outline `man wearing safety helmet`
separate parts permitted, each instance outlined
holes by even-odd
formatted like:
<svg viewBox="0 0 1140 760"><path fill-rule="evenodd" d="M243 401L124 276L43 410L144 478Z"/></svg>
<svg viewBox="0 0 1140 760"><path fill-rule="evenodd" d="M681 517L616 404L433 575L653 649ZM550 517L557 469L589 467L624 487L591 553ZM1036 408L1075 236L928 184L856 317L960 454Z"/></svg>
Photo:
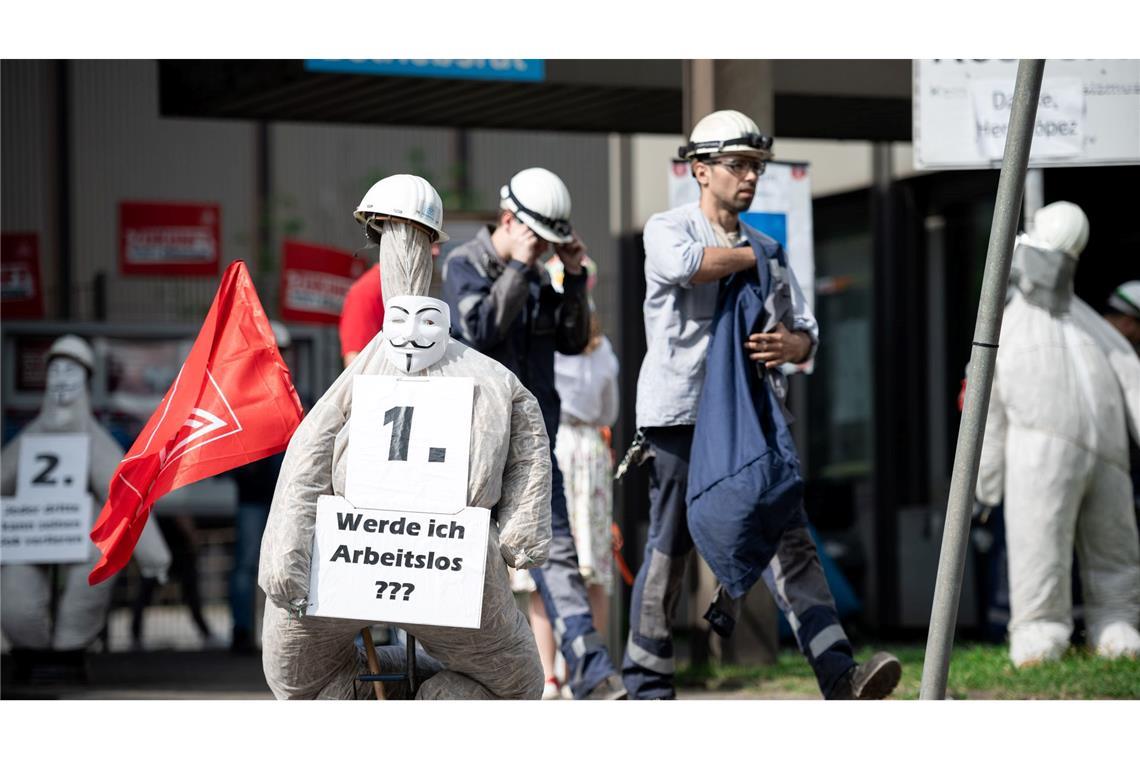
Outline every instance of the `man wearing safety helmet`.
<svg viewBox="0 0 1140 760"><path fill-rule="evenodd" d="M1132 346L1140 356L1140 280L1133 280L1122 284L1113 291L1108 300L1104 317ZM1133 499L1137 516L1140 524L1140 446L1135 442L1130 442L1130 468L1133 484Z"/></svg>
<svg viewBox="0 0 1140 760"><path fill-rule="evenodd" d="M690 161L692 175L700 186L700 201L651 216L644 229L646 292L644 311L647 351L638 379L636 419L648 445L650 468L650 528L646 554L633 589L623 677L631 698L674 698L672 626L686 560L694 544L688 527L686 502L690 457L721 278L756 267L758 258L738 218L750 206L771 152L772 140L745 114L730 110L713 112L699 121L679 155ZM856 665L799 504L797 517L779 535L778 552L762 576L789 622L826 698L883 698L893 690L902 672L897 658L880 652L864 665ZM790 268L780 267L780 278L786 272L791 303L788 324L779 321L769 332L750 333L740 349L752 360L770 369L811 359L818 343L818 327ZM772 382L782 382L782 374L773 371Z"/></svg>
<svg viewBox="0 0 1140 760"><path fill-rule="evenodd" d="M570 225L571 197L563 181L552 172L538 167L522 170L501 188L499 225L482 229L475 238L452 251L443 265L444 296L455 318L453 336L507 366L538 399L551 445L552 473L552 540L547 564L532 573L568 667L574 698L624 698L626 693L594 626L570 528L561 472L552 452L560 418L560 400L555 388L554 354L579 355L589 342L589 305L582 259L587 249ZM552 249L564 266L563 293L556 292L540 260Z"/></svg>
<svg viewBox="0 0 1140 760"><path fill-rule="evenodd" d="M1104 318L1117 329L1140 354L1140 280L1133 280L1122 284L1115 289L1108 299L1107 306Z"/></svg>

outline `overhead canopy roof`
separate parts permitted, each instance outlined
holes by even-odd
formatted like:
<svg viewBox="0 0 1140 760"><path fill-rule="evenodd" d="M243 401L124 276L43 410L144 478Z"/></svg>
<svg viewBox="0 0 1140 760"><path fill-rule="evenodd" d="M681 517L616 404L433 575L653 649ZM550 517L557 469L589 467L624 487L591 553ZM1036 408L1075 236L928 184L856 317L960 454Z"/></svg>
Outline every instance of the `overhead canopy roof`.
<svg viewBox="0 0 1140 760"><path fill-rule="evenodd" d="M160 109L163 116L567 131L679 134L682 130L682 65L675 60L546 60L543 81L495 81L341 73L307 70L303 61L160 61ZM774 134L783 137L906 141L911 139L910 60L781 60L773 63L775 119Z"/></svg>

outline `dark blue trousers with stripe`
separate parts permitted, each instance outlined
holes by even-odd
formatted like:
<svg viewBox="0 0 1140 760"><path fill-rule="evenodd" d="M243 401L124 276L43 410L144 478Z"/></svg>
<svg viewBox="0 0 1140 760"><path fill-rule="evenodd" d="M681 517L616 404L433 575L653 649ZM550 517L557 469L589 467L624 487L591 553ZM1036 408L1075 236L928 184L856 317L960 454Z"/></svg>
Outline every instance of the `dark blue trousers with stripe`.
<svg viewBox="0 0 1140 760"><path fill-rule="evenodd" d="M674 699L674 676L675 667L672 630L687 557L694 545L687 526L685 501L693 426L645 429L654 455L650 460L650 530L644 559L633 588L630 615L630 631L622 667L623 681L632 699ZM852 648L840 623L802 507L783 533L777 553L761 576L792 627L801 651L813 668L822 693L827 697L843 675L855 665Z"/></svg>

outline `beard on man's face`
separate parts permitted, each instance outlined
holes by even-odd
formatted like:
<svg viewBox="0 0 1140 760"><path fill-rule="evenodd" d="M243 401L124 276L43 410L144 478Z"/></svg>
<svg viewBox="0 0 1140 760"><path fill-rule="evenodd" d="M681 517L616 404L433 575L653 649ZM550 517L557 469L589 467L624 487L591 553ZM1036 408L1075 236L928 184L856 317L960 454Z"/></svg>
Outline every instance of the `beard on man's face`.
<svg viewBox="0 0 1140 760"><path fill-rule="evenodd" d="M751 196L743 197L739 195L735 195L731 201L730 206L735 212L740 213L748 210L752 203L753 197Z"/></svg>

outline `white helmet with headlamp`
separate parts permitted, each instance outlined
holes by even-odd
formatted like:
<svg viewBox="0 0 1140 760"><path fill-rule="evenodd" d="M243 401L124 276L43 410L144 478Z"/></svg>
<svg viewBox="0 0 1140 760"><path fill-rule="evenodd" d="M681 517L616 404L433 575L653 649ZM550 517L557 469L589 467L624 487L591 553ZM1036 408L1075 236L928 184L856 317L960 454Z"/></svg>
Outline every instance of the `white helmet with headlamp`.
<svg viewBox="0 0 1140 760"><path fill-rule="evenodd" d="M693 129L689 142L681 147L678 152L680 158L687 160L708 158L725 154L737 154L751 157L761 161L769 161L772 157L771 148L773 139L761 132L755 122L745 115L735 110L722 110L713 112L700 120Z"/></svg>

